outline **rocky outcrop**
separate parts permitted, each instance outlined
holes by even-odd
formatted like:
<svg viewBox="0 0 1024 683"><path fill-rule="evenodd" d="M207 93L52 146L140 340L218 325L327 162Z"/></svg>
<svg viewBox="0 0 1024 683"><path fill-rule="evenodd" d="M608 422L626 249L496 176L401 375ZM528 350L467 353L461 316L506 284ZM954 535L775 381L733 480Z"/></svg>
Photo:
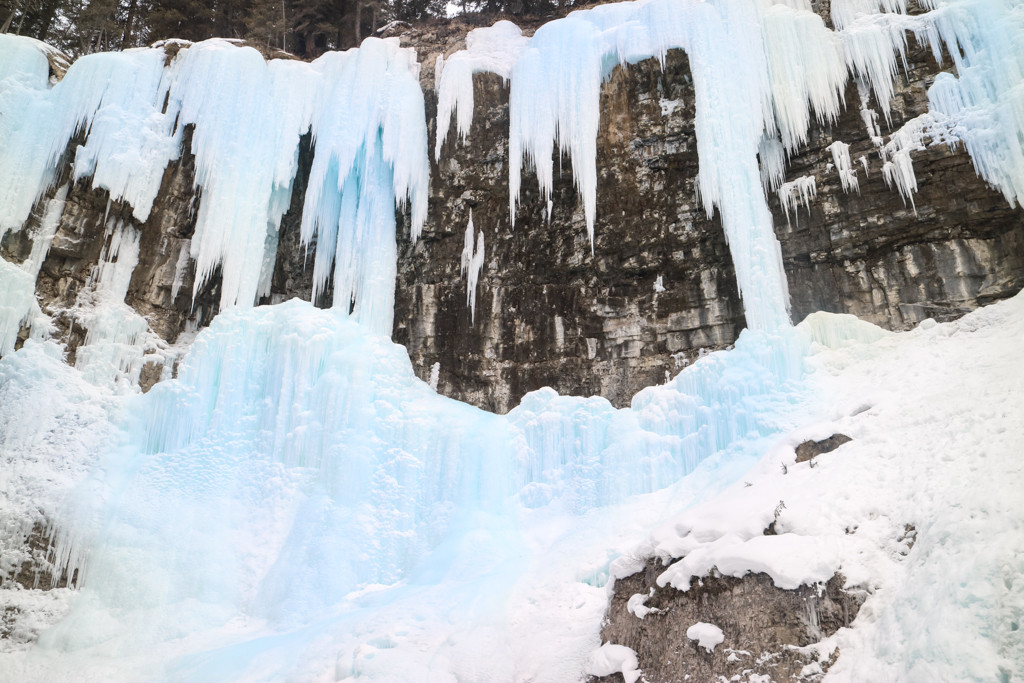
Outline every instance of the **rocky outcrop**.
<svg viewBox="0 0 1024 683"><path fill-rule="evenodd" d="M629 647L636 652L643 679L649 683L681 683L685 681L749 680L819 680L839 655L832 647L817 644L854 620L863 597L843 590L843 578L837 574L825 584L785 590L776 587L768 575L760 573L737 578L715 575L706 577L683 592L670 587L658 587L655 580L665 569L658 560L650 560L643 570L617 582L601 635L603 641ZM724 640L708 650L686 633L699 622L720 628ZM610 683L623 680L620 674L590 680Z"/></svg>
<svg viewBox="0 0 1024 683"><path fill-rule="evenodd" d="M1024 286L1024 214L978 177L968 153L939 144L912 154L919 189L910 202L888 187L883 178L881 160L862 119L856 85L851 85L846 94L847 109L833 127L813 130L806 148L790 159L786 180L813 174L817 181L817 200L787 219L775 196L771 199L790 288L794 322L815 311L849 313L892 330L908 329L928 317L945 322L978 307L1015 294ZM940 68L926 48L912 44L907 75L899 77L896 95L890 105L892 122L886 126L882 108L873 98L865 106L877 114L884 133L896 130L909 120L927 111L927 90ZM860 170L863 156L868 173L859 172L860 191L844 193L828 147L835 141L848 143L850 156Z"/></svg>

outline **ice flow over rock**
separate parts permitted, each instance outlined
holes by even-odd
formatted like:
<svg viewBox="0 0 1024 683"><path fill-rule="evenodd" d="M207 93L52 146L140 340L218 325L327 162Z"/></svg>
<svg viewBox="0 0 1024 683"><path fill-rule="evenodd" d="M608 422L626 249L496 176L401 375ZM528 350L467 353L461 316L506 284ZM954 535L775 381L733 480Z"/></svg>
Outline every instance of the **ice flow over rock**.
<svg viewBox="0 0 1024 683"><path fill-rule="evenodd" d="M34 205L46 196L71 141L73 175L128 203L140 221L150 213L164 167L177 155L188 125L202 194L191 254L200 283L220 268L224 311L194 343L177 376L144 395L114 392L109 377L131 369L141 321L120 309L138 235L115 224L94 287L96 314L80 370L64 369L42 323L23 349L11 353L20 326L41 316L32 291L36 264L0 264L0 388L13 398L0 403L2 454L27 453L6 475L4 515L38 515L37 501L46 501L61 565L79 573L81 591L69 615L8 669L21 680L75 678L83 661L103 664L99 678L233 679L574 680L591 661L614 553L606 540L586 536L596 520L614 518L620 535L653 519L632 502L674 486L681 491L701 464L709 488L728 484L774 436L815 412L802 380L807 337L789 327L785 279L762 183L779 192L785 155L805 141L810 120L835 117L847 79L854 77L886 102L908 29L953 56L958 75L937 79L930 97L935 110L885 147L894 184L913 189L909 151L930 136L965 142L981 173L1015 201L1024 171L1020 156L1021 13L989 0L955 0L911 18L900 3L835 3L836 32L801 3L656 0L600 6L544 26L529 40L507 22L472 35L465 51L439 63L439 132L441 142L455 110L459 135L469 134L473 72L494 71L511 81L510 210L514 214L524 166L535 168L543 193L551 191L555 147L569 155L590 230L596 213L596 144L599 87L613 68L680 48L688 51L695 84L701 196L709 212L721 212L750 326L731 351L705 357L665 384L639 392L629 409L615 411L606 400L535 391L507 416L496 416L439 396L414 376L404 351L389 341L395 274L395 205L410 203L414 238L427 210L427 129L414 54L379 39L311 63L264 61L255 51L217 40L183 47L171 60L160 47L82 58L52 87L39 43L0 35L0 232L21 229ZM311 131L316 152L304 201L302 240L314 248L314 296L334 282L334 307L324 311L302 302L250 308L269 285L281 216L291 200L300 136ZM542 649L521 626L524 613L541 623L550 609L516 582L542 564L573 593L556 606L585 625L559 639L560 658L526 657L512 644L480 651L512 630ZM485 254L467 239L467 272L472 282ZM618 655L601 666L636 673L634 664ZM856 188L856 169L842 156L846 187ZM54 405L38 412L24 399L48 396ZM564 537L576 544L572 553L551 554ZM730 567L740 574L752 568L742 556Z"/></svg>

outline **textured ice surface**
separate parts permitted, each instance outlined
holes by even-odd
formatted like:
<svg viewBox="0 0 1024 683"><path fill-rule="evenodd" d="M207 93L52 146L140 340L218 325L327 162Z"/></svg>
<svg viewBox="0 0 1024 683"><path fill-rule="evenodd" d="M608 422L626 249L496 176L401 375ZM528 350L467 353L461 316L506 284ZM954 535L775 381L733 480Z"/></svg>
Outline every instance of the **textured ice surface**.
<svg viewBox="0 0 1024 683"><path fill-rule="evenodd" d="M274 680L286 675L310 645L282 636L270 666L238 644L273 632L297 635L327 617L332 642L346 642L389 609L417 600L409 592L426 591L433 620L436 599L463 601L477 590L506 592L557 540L616 506L674 485L714 454L761 442L791 425L805 398L800 390L802 343L797 336L744 333L733 351L704 357L666 385L641 391L630 409L615 410L605 399L560 397L549 389L533 393L506 417L493 415L440 396L414 376L405 350L334 310L320 310L297 300L275 306L224 312L196 339L175 380L160 383L147 394L121 397L125 417L110 416L122 435L99 453L99 464L56 514L59 559L80 570L83 589L69 616L45 635L24 665L34 671L41 656L59 671L82 651L99 658L108 647L126 648L120 667L149 659L155 647L168 677L216 678L224 665L235 675ZM229 649L212 659L176 658L174 641L211 633ZM599 613L610 557L600 541L587 552L598 557L586 612ZM582 671L594 632L578 633L577 654L541 680L566 680L566 671ZM471 631L503 609L474 609L456 621ZM13 373L32 359L27 348L0 362ZM450 656L462 663L470 651L461 630ZM316 651L310 665L323 666L328 651ZM367 601L378 606L371 613L355 607ZM241 623L249 635L230 635Z"/></svg>

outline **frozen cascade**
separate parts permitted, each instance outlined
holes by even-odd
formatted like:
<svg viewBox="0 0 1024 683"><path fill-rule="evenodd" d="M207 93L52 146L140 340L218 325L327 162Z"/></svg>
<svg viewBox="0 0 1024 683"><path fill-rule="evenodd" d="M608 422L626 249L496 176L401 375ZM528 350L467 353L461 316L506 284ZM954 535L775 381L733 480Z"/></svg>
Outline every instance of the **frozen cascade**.
<svg viewBox="0 0 1024 683"><path fill-rule="evenodd" d="M411 203L413 237L425 218L428 171L425 118L414 53L389 40L367 39L361 48L327 55L310 64L287 60L266 61L254 50L218 40L182 45L168 65L163 47L90 55L76 61L57 85L49 88L47 59L39 42L4 34L0 44L0 220L0 233L21 228L34 204L47 193L58 161L78 133L85 139L74 148L73 178L91 178L92 187L109 190L112 199L128 202L138 222L147 219L167 164L179 155L185 127L194 126L191 149L196 158L196 183L202 194L191 249L197 275L194 294L218 267L222 276L221 307L250 306L269 290L281 217L289 206L301 135L310 130L316 143L313 174L305 199L303 238L308 243L316 239L317 288L321 290L334 269L336 302L348 311L355 301L357 315L376 330L390 330L393 275L388 279L387 266L394 261L394 203Z"/></svg>
<svg viewBox="0 0 1024 683"><path fill-rule="evenodd" d="M707 355L667 384L638 393L631 409L615 410L605 399L562 397L547 389L531 394L507 416L493 415L440 396L415 376L403 348L368 332L337 309L323 311L297 300L274 306L224 312L197 337L176 378L128 400L139 419L124 423L122 445L109 449L95 475L79 488L58 520L60 558L81 570L82 598L69 618L44 637L46 647L61 650L89 647L130 631L139 649L224 624L240 613L282 628L297 627L366 585L390 585L428 566L443 576L461 535L474 528L517 544L516 510L545 509L577 515L673 484L713 453L778 433L803 406L799 387L802 347L797 336L745 332L732 352Z"/></svg>
<svg viewBox="0 0 1024 683"><path fill-rule="evenodd" d="M475 70L507 69L512 91L513 215L523 161L536 167L543 192L550 194L555 139L570 157L591 230L595 211L594 137L600 84L615 66L685 48L694 67L701 197L722 214L750 324L732 350L704 356L664 385L645 389L622 411L600 398L565 397L548 389L530 393L509 415L499 417L443 397L414 376L406 351L389 341L395 269L394 206L410 201L414 237L426 211L427 137L413 54L382 40L308 64L256 60L253 53L218 40L183 48L168 67L162 49L84 57L51 89L39 44L0 35L0 230L19 230L37 199L56 212L63 190L50 195L54 164L77 132L89 134L75 152L73 172L131 204L138 220L152 204L153 181L178 151L184 125L195 125L192 142L204 204L214 196L189 247L200 275L222 268L226 310L196 337L178 375L143 395L82 378L135 367L119 345L137 319L94 320L76 370L61 363L58 345L33 340L11 353L20 324L37 314L31 274L49 238L45 217L27 265L0 264L0 460L25 451L28 463L0 471L21 512L45 510L58 531L58 560L81 573L73 610L0 678L95 679L233 680L575 680L593 651L618 549L703 494L737 481L783 431L821 416L802 378L809 338L838 346L881 333L862 324L821 315L797 330L788 325L784 279L762 184L786 197L788 211L814 196L814 176L781 185L784 156L803 140L809 121L834 117L849 72L884 96L911 29L938 50L954 41L958 75L935 80L929 124L896 139L891 158L938 133L966 144L980 172L1016 202L1024 171L1019 159L1020 15L988 0L957 0L924 15L874 14L870 3L848 2L848 25L832 33L800 3L656 1L595 7L546 26L528 40L504 25L500 50L484 39L462 57L441 61L439 95L465 122L465 84ZM299 301L249 309L268 281L280 218L291 195L299 137L308 129L316 146L301 235L314 249L317 294L334 277L335 308L322 311ZM119 311L138 252L138 232L112 220L106 250L88 291L97 310ZM540 623L585 624L540 658L527 657L550 637ZM525 584L548 573L550 589L538 602ZM551 551L566 537L576 544L556 558ZM1009 154L996 154L999 135L1010 136ZM115 134L120 129L144 142L130 146ZM614 666L637 673L618 652Z"/></svg>

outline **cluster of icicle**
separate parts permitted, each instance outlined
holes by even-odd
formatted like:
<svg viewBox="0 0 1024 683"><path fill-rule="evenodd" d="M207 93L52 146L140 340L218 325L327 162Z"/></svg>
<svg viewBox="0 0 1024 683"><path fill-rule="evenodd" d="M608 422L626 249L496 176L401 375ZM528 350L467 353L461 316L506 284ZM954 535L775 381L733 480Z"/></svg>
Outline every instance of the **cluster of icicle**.
<svg viewBox="0 0 1024 683"><path fill-rule="evenodd" d="M696 133L700 167L698 190L709 215L718 208L731 249L749 326L767 330L786 324L788 295L764 192L758 184L778 193L787 211L814 198L814 178L783 185L785 158L805 143L812 118L820 122L836 120L849 78L855 79L865 104L872 93L888 119L895 78L906 57L909 34L932 50L937 60L951 59L958 75L941 74L929 92L930 112L909 123L883 146L871 111L861 105L878 143L884 178L908 199L916 187L910 155L927 141L965 144L982 178L1002 189L1010 203L1020 201L1024 170L1024 92L1019 86L1024 74L1024 17L1010 5L996 0L953 0L926 7L928 13L908 16L905 0L836 0L831 4L832 31L804 0L746 2L742 0L654 0L601 5L544 25L529 39L507 21L470 33L465 50L437 63L438 131L435 155L439 157L455 111L459 137L467 138L473 117L472 73L493 72L510 82L510 215L514 222L524 166L534 168L544 197L551 199L554 148L569 157L592 241L597 191L596 150L601 85L615 67L654 57L663 61L669 49L682 49L689 55L696 99ZM844 191L858 191L859 181L844 143L831 148Z"/></svg>
<svg viewBox="0 0 1024 683"><path fill-rule="evenodd" d="M369 39L358 49L328 54L311 63L289 60L266 60L255 50L219 40L177 45L173 59L168 45L119 53L97 53L75 61L61 82L50 85L45 45L23 38L4 34L0 38L0 235L23 227L34 205L46 196L58 174L61 159L70 148L72 180L91 179L92 187L109 191L111 199L128 203L139 223L148 219L167 165L179 157L186 128L192 126L191 151L195 156L195 182L201 197L190 253L196 268L195 291L220 268L222 308L251 305L269 292L281 219L290 204L302 135L311 132L316 150L304 202L301 234L304 245L316 244L314 297L320 294L334 274L334 303L382 334L391 331L395 260L395 203L411 202L413 238L425 220L429 169L424 109L415 53L391 41ZM3 324L16 327L23 321L5 318Z"/></svg>

